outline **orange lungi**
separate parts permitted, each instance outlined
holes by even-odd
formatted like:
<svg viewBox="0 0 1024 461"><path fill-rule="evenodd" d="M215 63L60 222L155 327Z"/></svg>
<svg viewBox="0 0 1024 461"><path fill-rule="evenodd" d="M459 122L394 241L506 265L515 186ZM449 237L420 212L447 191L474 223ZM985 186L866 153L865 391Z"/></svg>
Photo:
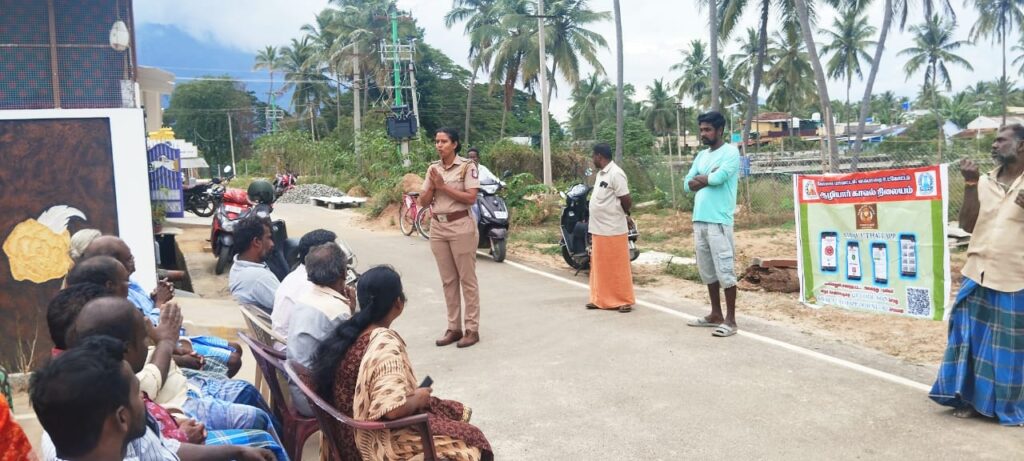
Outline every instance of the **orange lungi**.
<svg viewBox="0 0 1024 461"><path fill-rule="evenodd" d="M590 302L602 309L613 309L623 306L635 304L635 300L629 255L628 240L627 233L616 236L610 236L592 235L592 250L590 274Z"/></svg>

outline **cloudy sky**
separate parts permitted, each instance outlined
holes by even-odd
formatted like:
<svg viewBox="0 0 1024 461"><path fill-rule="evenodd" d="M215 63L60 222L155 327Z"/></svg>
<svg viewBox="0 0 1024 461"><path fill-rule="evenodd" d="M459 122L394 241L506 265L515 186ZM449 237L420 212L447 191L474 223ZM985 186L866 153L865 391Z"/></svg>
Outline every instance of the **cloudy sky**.
<svg viewBox="0 0 1024 461"><path fill-rule="evenodd" d="M313 21L314 15L328 4L326 0L218 0L213 2L206 0L135 0L137 28L157 24L175 27L202 42L251 53L269 44L284 44L297 35L302 25ZM681 59L679 50L695 39L707 40L706 13L697 13L696 0L622 0L625 53L625 81L635 85L643 96L645 87L655 79L665 77L676 78L667 68ZM398 0L399 8L411 12L426 32L426 41L442 50L462 65L468 67L465 59L468 43L459 26L449 30L444 27L442 17L452 4L447 0ZM924 75L917 75L907 82L903 71L904 59L897 56L898 51L912 45L911 35L895 30L889 38L875 92L891 90L899 95L914 96ZM974 71L951 68L954 91L978 81L996 79L1000 73L1000 57L997 46L986 42L967 47L960 53L974 65ZM608 40L610 48L601 53L602 64L612 73L615 68L614 50L615 40L614 23L610 22L592 27ZM965 9L960 2L953 2L957 9L959 27L956 32L957 39L965 39L977 16L973 9ZM561 120L565 120L569 105L567 85L562 82L560 92L552 103L552 112ZM875 2L868 12L872 24L879 28L882 20L881 2ZM830 96L834 99L844 99L845 83L830 82ZM830 8L821 7L819 25L830 25L836 15ZM592 0L590 4L594 10L612 11L612 0ZM756 25L756 13L752 12L744 18L743 28ZM854 101L863 90L863 84L855 81L853 87ZM736 50L736 44L728 43L726 53ZM250 69L216 69L245 72Z"/></svg>

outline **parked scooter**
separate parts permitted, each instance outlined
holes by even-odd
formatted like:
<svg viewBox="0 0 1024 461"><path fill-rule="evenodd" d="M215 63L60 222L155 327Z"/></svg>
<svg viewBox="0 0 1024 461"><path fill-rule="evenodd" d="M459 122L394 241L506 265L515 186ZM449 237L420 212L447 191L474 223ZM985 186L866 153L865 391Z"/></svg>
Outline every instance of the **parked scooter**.
<svg viewBox="0 0 1024 461"><path fill-rule="evenodd" d="M583 183L577 183L569 188L567 192L560 192L561 197L566 200L561 214L560 225L561 238L560 243L562 257L568 265L578 272L590 268L592 241L591 236L588 231L589 215L589 196L592 191L593 187ZM636 260L640 252L636 244L639 234L634 221L630 219L628 223L628 237L630 257L630 261ZM592 170L588 168L584 176L588 177L592 175Z"/></svg>
<svg viewBox="0 0 1024 461"><path fill-rule="evenodd" d="M492 259L496 262L503 262L506 256L506 248L509 225L509 211L503 198L496 194L507 185L502 181L495 183L481 183L480 190L477 197L476 208L479 214L477 223L479 236L478 249L489 248ZM506 178L511 174L507 171L502 178Z"/></svg>
<svg viewBox="0 0 1024 461"><path fill-rule="evenodd" d="M210 242L214 254L217 258L215 273L219 276L230 266L236 253L235 250L234 231L238 222L253 213L268 218L273 210L274 196L270 185L265 182L254 182L246 192L240 189L227 189L221 196L221 202L213 219ZM285 222L281 220L272 221L272 237L275 244L274 250L265 261L272 272L281 280L288 274L297 258L298 239L289 239Z"/></svg>
<svg viewBox="0 0 1024 461"><path fill-rule="evenodd" d="M296 186L298 176L293 174L289 171L284 174L277 174L273 183L276 198L280 198L283 194L292 189Z"/></svg>

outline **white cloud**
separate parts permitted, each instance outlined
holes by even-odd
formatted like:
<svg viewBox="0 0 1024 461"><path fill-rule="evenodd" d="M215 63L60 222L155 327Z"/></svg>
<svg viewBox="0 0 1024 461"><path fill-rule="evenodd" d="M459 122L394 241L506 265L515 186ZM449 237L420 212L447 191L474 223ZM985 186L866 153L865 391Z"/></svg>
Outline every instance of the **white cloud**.
<svg viewBox="0 0 1024 461"><path fill-rule="evenodd" d="M209 40L244 51L253 52L269 44L281 44L298 35L301 25L312 22L314 15L328 4L326 0L222 0L212 1L184 0L169 2L162 0L137 0L135 5L137 25L160 24L173 25L202 40ZM695 38L707 41L706 12L697 10L694 3L674 0L623 0L623 31L625 43L625 81L636 86L640 97L645 96L645 88L656 78L676 79L668 69L671 64L680 60L679 50ZM443 24L443 16L450 6L448 0L398 0L398 8L411 12L426 33L426 41L449 55L458 63L468 67L465 56L469 45L459 24L449 31ZM878 79L875 85L875 93L890 90L900 95L915 96L923 76L915 76L908 82L903 71L904 60L896 54L913 43L910 35L894 29L890 34ZM999 75L1001 64L997 48L987 43L962 49L961 55L969 59L975 67L974 72L959 68L950 68L955 91L979 80L991 80ZM615 25L610 22L592 27L609 41L609 49L600 53L601 61L614 81L615 57ZM552 112L563 121L568 111L570 91L566 83L559 81L559 94L552 102ZM977 16L973 9L966 9L956 2L960 26L955 35L963 40ZM845 99L845 82L829 82L829 92L833 99ZM878 28L882 23L881 2L875 2L869 12L871 22ZM594 10L612 11L612 0L596 0L589 2ZM835 14L831 9L822 8L820 22L821 26L830 26ZM851 95L856 101L863 92L863 83L854 81ZM757 15L750 11L740 28L756 25ZM911 14L911 23L922 14L917 10ZM736 46L728 43L723 56Z"/></svg>

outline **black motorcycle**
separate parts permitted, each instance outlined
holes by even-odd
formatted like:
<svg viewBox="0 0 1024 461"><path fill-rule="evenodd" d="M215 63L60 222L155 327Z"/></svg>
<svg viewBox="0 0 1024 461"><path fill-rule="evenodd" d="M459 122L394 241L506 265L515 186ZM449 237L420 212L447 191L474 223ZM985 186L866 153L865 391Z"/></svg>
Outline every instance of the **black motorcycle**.
<svg viewBox="0 0 1024 461"><path fill-rule="evenodd" d="M479 237L478 249L490 249L490 254L495 262L503 262L506 256L506 246L509 227L509 211L503 198L497 194L504 186L503 182L481 184L476 203L476 207L479 212L477 225Z"/></svg>
<svg viewBox="0 0 1024 461"><path fill-rule="evenodd" d="M219 178L215 178L209 182L200 183L183 189L185 210L193 213L201 217L209 217L213 215L219 204L217 201L217 192L221 182Z"/></svg>
<svg viewBox="0 0 1024 461"><path fill-rule="evenodd" d="M579 183L572 186L565 192L559 194L566 200L561 214L560 225L561 238L560 243L562 257L568 265L577 271L589 269L591 256L592 242L591 236L588 231L589 215L589 196L593 188L585 183ZM634 221L630 219L628 223L628 236L630 256L630 261L636 260L640 253L636 244L639 234ZM586 176L590 176L591 170L587 169Z"/></svg>

